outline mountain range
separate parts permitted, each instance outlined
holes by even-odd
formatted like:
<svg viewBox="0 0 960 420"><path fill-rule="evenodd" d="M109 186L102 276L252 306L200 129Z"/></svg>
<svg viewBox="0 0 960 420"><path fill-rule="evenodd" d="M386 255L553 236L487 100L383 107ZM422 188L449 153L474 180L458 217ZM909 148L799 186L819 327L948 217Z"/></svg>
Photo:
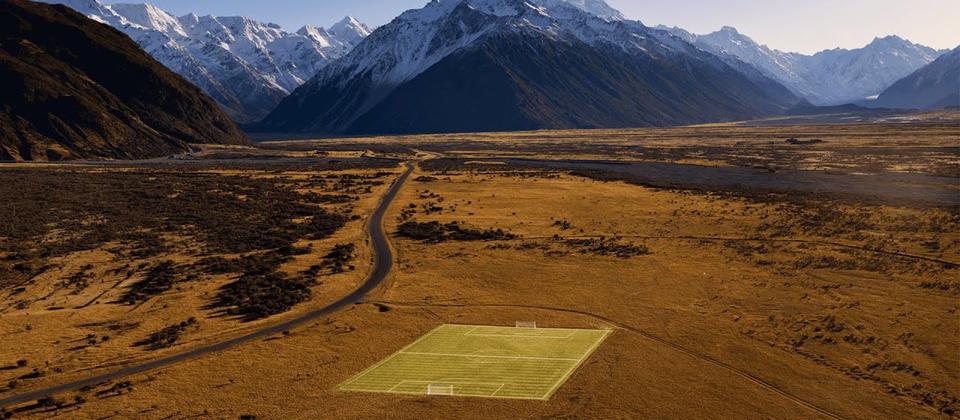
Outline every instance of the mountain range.
<svg viewBox="0 0 960 420"><path fill-rule="evenodd" d="M893 108L920 109L929 109L951 107L960 107L960 47L943 55L935 61L900 80L884 91L870 106Z"/></svg>
<svg viewBox="0 0 960 420"><path fill-rule="evenodd" d="M627 20L601 0L434 0L421 9L407 11L372 34L349 53L320 71L316 76L288 97L256 128L266 131L351 133L404 133L518 130L525 129L660 126L751 118L783 112L800 100L783 86L739 60L721 59L666 32L648 28L639 22Z"/></svg>
<svg viewBox="0 0 960 420"><path fill-rule="evenodd" d="M249 141L224 112L197 88L156 61L123 33L89 19L66 7L48 5L22 0L0 0L0 80L4 81L0 94L0 160L56 160L82 158L109 158L132 159L156 157L188 151L191 143L245 144Z"/></svg>
<svg viewBox="0 0 960 420"><path fill-rule="evenodd" d="M878 38L863 48L825 50L813 55L784 52L761 45L731 27L725 27L715 33L696 35L680 28L659 26L658 29L665 30L705 50L720 56L732 56L752 65L764 74L780 82L794 93L816 105L833 105L861 101L871 97L875 97L892 84L932 62L947 51L939 51L893 36Z"/></svg>
<svg viewBox="0 0 960 420"><path fill-rule="evenodd" d="M328 28L306 26L293 33L285 31L276 24L259 22L245 17L223 17L188 15L176 17L150 4L105 4L95 0L41 0L46 2L64 4L92 19L109 25L125 33L156 59L172 70L186 78L215 100L238 122L251 122L264 117L286 96L331 62L344 55L370 33L370 28L350 16Z"/></svg>
<svg viewBox="0 0 960 420"><path fill-rule="evenodd" d="M277 25L242 17L174 16L150 4L107 4L94 0L40 0L64 4L95 20L120 30L167 67L187 79L218 103L233 119L256 131L369 134L663 126L747 119L796 112L853 103L864 106L924 108L952 105L959 68L955 52L939 51L893 36L878 38L863 48L826 50L813 55L783 52L761 45L729 26L705 36L662 26L652 28L628 18L601 0L431 0L424 8L407 11L375 31L350 16L327 29L310 25L289 33Z"/></svg>

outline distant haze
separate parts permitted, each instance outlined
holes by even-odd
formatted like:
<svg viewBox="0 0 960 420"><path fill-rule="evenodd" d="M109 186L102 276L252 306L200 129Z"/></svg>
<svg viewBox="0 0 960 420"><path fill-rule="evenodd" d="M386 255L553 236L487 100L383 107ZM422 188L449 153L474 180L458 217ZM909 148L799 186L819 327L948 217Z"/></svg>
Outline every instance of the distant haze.
<svg viewBox="0 0 960 420"><path fill-rule="evenodd" d="M750 0L679 0L663 1L641 0L607 0L610 5L622 11L628 18L640 20L651 27L660 24L681 27L696 33L712 32L725 25L732 26L761 43L780 50L806 53L835 48L857 48L868 44L874 37L895 34L914 42L940 49L960 46L960 31L956 28L960 19L960 3L956 0ZM347 15L355 16L372 27L385 24L404 10L422 7L428 0L203 0L149 0L154 4L178 16L189 12L218 15L243 15L258 20L278 23L290 31L306 24L328 26ZM139 0L122 0L127 3Z"/></svg>
<svg viewBox="0 0 960 420"><path fill-rule="evenodd" d="M960 0L773 0L672 0L668 1L610 0L610 4L619 9L628 17L638 19L651 26L659 24L682 27L695 33L714 32L724 25L733 26L756 41L776 49L792 52L811 53L826 49L862 47L878 36L898 35L913 42L939 49L956 48L960 43Z"/></svg>

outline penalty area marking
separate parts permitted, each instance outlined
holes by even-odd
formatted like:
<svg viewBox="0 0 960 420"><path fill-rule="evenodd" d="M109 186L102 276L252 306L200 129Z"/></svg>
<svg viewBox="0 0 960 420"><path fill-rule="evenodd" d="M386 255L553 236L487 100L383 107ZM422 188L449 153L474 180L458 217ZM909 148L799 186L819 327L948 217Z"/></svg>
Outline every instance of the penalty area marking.
<svg viewBox="0 0 960 420"><path fill-rule="evenodd" d="M494 332L490 333L476 332L478 330L489 330L493 327L482 326L478 326L463 334L468 336L489 337L509 337L524 338L529 337L533 338L556 339L567 339L576 334L577 330L533 328L527 327L514 327L512 332L506 333L501 330L509 327L495 327L502 332ZM562 335L547 335L554 333L565 333Z"/></svg>

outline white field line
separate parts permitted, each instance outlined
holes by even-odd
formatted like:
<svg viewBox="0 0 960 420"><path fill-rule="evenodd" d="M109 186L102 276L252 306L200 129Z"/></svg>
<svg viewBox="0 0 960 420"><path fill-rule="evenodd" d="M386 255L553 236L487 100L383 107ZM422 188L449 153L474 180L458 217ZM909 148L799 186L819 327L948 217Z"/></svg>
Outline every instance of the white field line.
<svg viewBox="0 0 960 420"><path fill-rule="evenodd" d="M414 380L403 380L385 392L388 393L405 394L430 395L425 392L422 394L411 392L396 392L395 390L408 383L412 384L441 385L449 385L452 387L461 387L461 392L458 394L455 388L452 395L483 397L493 397L498 392L505 387L506 383L483 382L479 382L467 380L440 380L436 381ZM488 395L476 394L466 394L462 393L462 388L470 385L498 386L496 390Z"/></svg>
<svg viewBox="0 0 960 420"><path fill-rule="evenodd" d="M576 362L581 361L581 359L571 358L557 358L537 357L515 356L505 356L483 355L458 354L446 353L411 352L403 351L399 354L423 355L432 356L464 357L471 358L489 358L515 360L545 360L568 361Z"/></svg>
<svg viewBox="0 0 960 420"><path fill-rule="evenodd" d="M440 379L436 380L405 380L401 381L401 384L405 383L422 384L445 385L481 385L500 386L505 385L505 383L497 382L481 382L468 379L453 379L451 380Z"/></svg>
<svg viewBox="0 0 960 420"><path fill-rule="evenodd" d="M483 325L461 324L445 324L453 327L465 327L483 328L492 329L515 330L530 330L533 328L520 328L509 326L497 326ZM538 327L537 330L542 331L555 331L578 332L588 332L599 331L594 329L581 329L559 328L546 328Z"/></svg>
<svg viewBox="0 0 960 420"><path fill-rule="evenodd" d="M385 358L379 362L355 375L346 381L337 386L339 390L348 385L384 364L398 354L422 341L444 327L446 325L440 325L429 332L412 343L404 347L397 352Z"/></svg>
<svg viewBox="0 0 960 420"><path fill-rule="evenodd" d="M550 398L557 389L565 383L582 364L585 360L589 358L592 354L606 339L611 334L612 330L605 330L603 335L589 348L579 360L579 361L572 366L563 377L556 381L553 386L541 399L545 401L550 399Z"/></svg>
<svg viewBox="0 0 960 420"><path fill-rule="evenodd" d="M480 398L510 399L513 400L542 400L542 398L535 396L500 396L492 397L494 396L476 395L471 394L469 395L460 395L461 397ZM426 394L414 392L406 392L400 391L390 392L383 390L365 390L361 392L387 394L404 395L422 396Z"/></svg>
<svg viewBox="0 0 960 420"><path fill-rule="evenodd" d="M543 335L521 334L499 334L477 333L467 333L463 334L464 336L479 337L493 337L516 338L532 338L555 339L568 339L572 337L576 333L571 332L564 336L547 336Z"/></svg>

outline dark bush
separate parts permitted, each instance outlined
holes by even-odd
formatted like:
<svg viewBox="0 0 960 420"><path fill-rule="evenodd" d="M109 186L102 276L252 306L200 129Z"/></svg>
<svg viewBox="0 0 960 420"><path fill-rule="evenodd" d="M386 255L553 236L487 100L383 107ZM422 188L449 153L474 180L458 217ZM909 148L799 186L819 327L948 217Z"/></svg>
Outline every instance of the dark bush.
<svg viewBox="0 0 960 420"><path fill-rule="evenodd" d="M33 379L40 378L45 376L45 372L42 371L36 368L34 368L31 372L23 375L17 378L22 380L27 379Z"/></svg>
<svg viewBox="0 0 960 420"><path fill-rule="evenodd" d="M629 243L623 243L613 239L601 238L597 239L567 239L562 241L568 246L578 249L581 254L592 254L606 256L614 256L620 258L629 258L635 256L647 255L651 253L647 246Z"/></svg>
<svg viewBox="0 0 960 420"><path fill-rule="evenodd" d="M271 272L264 274L244 274L237 280L224 286L218 293L211 306L220 309L225 315L238 316L245 321L257 320L288 311L294 306L311 298L313 281L305 278L291 278L280 272Z"/></svg>
<svg viewBox="0 0 960 420"><path fill-rule="evenodd" d="M297 247L289 245L285 245L287 246L280 247L277 251L278 254L284 256L297 256L310 254L312 251L310 247Z"/></svg>
<svg viewBox="0 0 960 420"><path fill-rule="evenodd" d="M180 275L179 268L171 261L165 261L150 269L141 280L134 283L130 287L121 297L121 302L128 304L135 304L145 302L151 298L171 289L178 280Z"/></svg>
<svg viewBox="0 0 960 420"><path fill-rule="evenodd" d="M339 273L344 272L346 268L350 268L349 263L354 257L355 244L337 244L330 253L325 256L322 266L330 267L334 273Z"/></svg>
<svg viewBox="0 0 960 420"><path fill-rule="evenodd" d="M397 235L410 239L433 243L437 243L447 241L488 241L516 239L517 236L506 232L501 229L493 229L481 230L466 228L462 226L459 222L451 222L446 224L442 224L436 221L423 223L410 221L399 224Z"/></svg>
<svg viewBox="0 0 960 420"><path fill-rule="evenodd" d="M34 275L36 258L48 258L97 247L115 240L123 245L116 250L137 258L156 256L169 251L161 236L166 233L193 237L204 243L209 253L242 253L283 247L307 236L318 238L333 233L348 221L350 215L334 214L319 207L324 204L351 201L356 198L339 195L300 194L283 179L268 179L195 172L138 169L121 172L46 170L0 170L4 181L0 186L0 196L18 198L0 202L0 237L0 245L19 259L8 266L0 263L0 272L8 270L17 273L14 282ZM63 241L34 241L53 230L68 232ZM293 220L309 218L309 223L297 223Z"/></svg>
<svg viewBox="0 0 960 420"><path fill-rule="evenodd" d="M174 346L184 332L191 327L197 325L197 320L191 317L187 320L167 327L157 332L153 333L145 339L134 343L134 346L142 347L146 347L150 350L157 350Z"/></svg>
<svg viewBox="0 0 960 420"><path fill-rule="evenodd" d="M305 194L305 197L311 202L315 203L334 204L342 204L356 201L360 198L352 195L340 194L320 194L312 192Z"/></svg>

